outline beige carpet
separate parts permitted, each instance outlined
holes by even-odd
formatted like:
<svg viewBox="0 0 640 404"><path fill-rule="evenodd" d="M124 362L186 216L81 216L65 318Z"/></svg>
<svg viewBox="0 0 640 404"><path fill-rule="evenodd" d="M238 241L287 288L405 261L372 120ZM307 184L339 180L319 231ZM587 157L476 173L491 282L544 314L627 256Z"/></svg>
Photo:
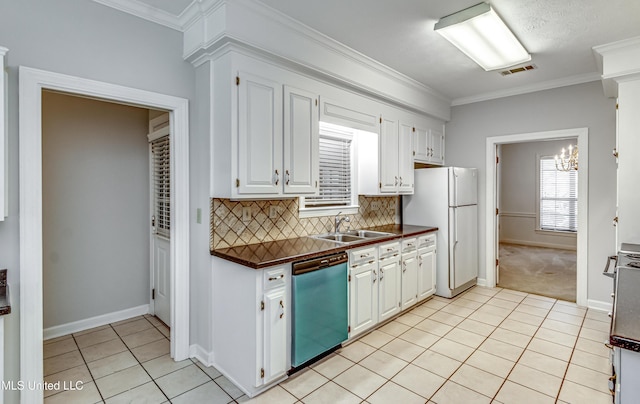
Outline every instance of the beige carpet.
<svg viewBox="0 0 640 404"><path fill-rule="evenodd" d="M526 246L501 243L499 253L500 269L498 286L509 289L532 293L572 302L576 301L576 251L558 249Z"/></svg>

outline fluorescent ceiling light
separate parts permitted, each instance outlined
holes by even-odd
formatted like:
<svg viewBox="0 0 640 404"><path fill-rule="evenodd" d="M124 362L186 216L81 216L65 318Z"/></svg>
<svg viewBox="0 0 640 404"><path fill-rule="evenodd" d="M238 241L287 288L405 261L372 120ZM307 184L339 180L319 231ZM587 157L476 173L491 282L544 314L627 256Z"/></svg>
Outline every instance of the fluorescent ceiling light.
<svg viewBox="0 0 640 404"><path fill-rule="evenodd" d="M464 53L487 71L505 68L531 60L531 56L521 44L506 25L487 3L481 3L476 5L442 18L436 23L434 29Z"/></svg>

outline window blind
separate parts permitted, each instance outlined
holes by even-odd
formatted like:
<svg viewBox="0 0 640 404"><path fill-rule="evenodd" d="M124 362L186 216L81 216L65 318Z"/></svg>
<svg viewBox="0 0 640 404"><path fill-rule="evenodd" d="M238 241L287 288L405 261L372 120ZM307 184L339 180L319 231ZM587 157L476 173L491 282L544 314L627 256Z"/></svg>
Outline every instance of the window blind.
<svg viewBox="0 0 640 404"><path fill-rule="evenodd" d="M155 231L157 234L168 238L170 233L170 189L170 151L169 136L165 136L151 142L153 165L153 181L154 203Z"/></svg>
<svg viewBox="0 0 640 404"><path fill-rule="evenodd" d="M314 207L347 206L351 205L352 190L351 165L351 139L328 136L321 133L319 139L319 195L305 198L305 207Z"/></svg>
<svg viewBox="0 0 640 404"><path fill-rule="evenodd" d="M546 156L540 158L540 228L544 230L577 232L578 184L578 170L564 171L560 171L556 169L555 161L554 157Z"/></svg>

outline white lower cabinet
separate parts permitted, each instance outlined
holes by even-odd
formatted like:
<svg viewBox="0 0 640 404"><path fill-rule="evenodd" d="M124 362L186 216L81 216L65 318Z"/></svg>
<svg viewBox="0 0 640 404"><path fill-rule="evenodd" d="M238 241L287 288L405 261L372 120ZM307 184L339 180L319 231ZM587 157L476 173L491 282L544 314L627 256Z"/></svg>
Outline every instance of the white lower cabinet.
<svg viewBox="0 0 640 404"><path fill-rule="evenodd" d="M385 243L349 250L349 339L357 336L435 293L435 271L436 253L435 244L436 236L434 232L423 236Z"/></svg>
<svg viewBox="0 0 640 404"><path fill-rule="evenodd" d="M212 293L213 315L213 347L212 364L251 398L286 378L290 365L291 326L290 321L291 313L290 306L291 264L286 264L259 270L253 269L213 256L213 278Z"/></svg>
<svg viewBox="0 0 640 404"><path fill-rule="evenodd" d="M379 248L379 321L384 321L400 312L401 301L401 284L402 280L400 248L400 243L396 241L391 243L381 244Z"/></svg>
<svg viewBox="0 0 640 404"><path fill-rule="evenodd" d="M434 294L436 290L436 233L418 237L417 267L418 301L421 301Z"/></svg>
<svg viewBox="0 0 640 404"><path fill-rule="evenodd" d="M378 323L378 266L377 247L366 247L364 248L350 251L349 278L349 289L350 301L349 314L350 318L349 323L349 329L350 337L353 337L372 327Z"/></svg>
<svg viewBox="0 0 640 404"><path fill-rule="evenodd" d="M401 310L404 310L414 305L418 300L418 272L417 241L416 237L411 239L403 240L402 245L402 274L401 297Z"/></svg>

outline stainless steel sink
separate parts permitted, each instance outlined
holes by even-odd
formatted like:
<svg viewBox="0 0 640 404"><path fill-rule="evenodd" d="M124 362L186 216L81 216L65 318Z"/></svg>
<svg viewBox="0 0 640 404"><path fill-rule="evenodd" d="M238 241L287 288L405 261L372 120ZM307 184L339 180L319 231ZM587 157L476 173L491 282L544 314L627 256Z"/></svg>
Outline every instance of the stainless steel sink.
<svg viewBox="0 0 640 404"><path fill-rule="evenodd" d="M336 233L338 234L333 233L333 234L320 235L312 236L310 237L321 239L338 242L347 244L364 240L365 238L343 233Z"/></svg>
<svg viewBox="0 0 640 404"><path fill-rule="evenodd" d="M393 233L380 232L367 230L353 230L343 233L346 234L353 235L358 237L367 238L375 238L389 236L393 234Z"/></svg>
<svg viewBox="0 0 640 404"><path fill-rule="evenodd" d="M310 236L310 237L320 239L332 241L344 244L349 244L359 242L364 240L388 236L394 233L389 233L366 230L352 230L344 232L336 233L329 233L317 235Z"/></svg>

